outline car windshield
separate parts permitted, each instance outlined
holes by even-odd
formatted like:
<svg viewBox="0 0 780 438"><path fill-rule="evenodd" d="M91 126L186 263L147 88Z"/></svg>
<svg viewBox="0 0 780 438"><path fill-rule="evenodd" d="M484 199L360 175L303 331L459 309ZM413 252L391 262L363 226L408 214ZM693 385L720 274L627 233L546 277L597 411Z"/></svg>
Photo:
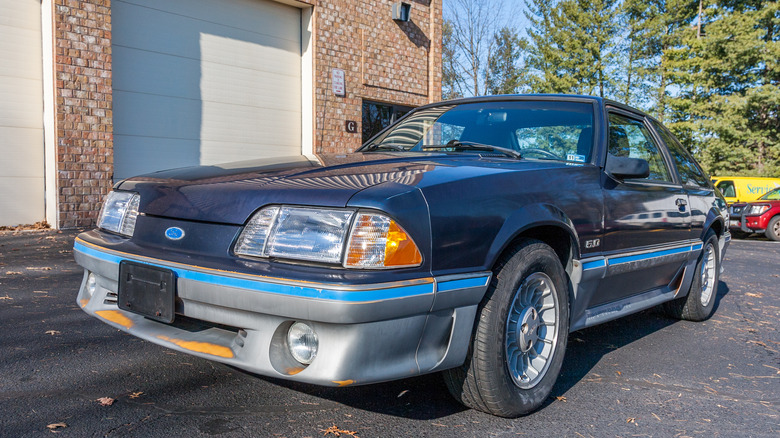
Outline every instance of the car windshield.
<svg viewBox="0 0 780 438"><path fill-rule="evenodd" d="M770 191L763 195L758 199L762 200L780 200L780 187L779 187Z"/></svg>
<svg viewBox="0 0 780 438"><path fill-rule="evenodd" d="M593 107L591 103L552 101L495 101L455 105L451 104L417 110L359 149L364 152L377 150L388 151L419 152L443 151L450 153L484 151L480 154L511 156L535 159L567 161L583 163L591 161L593 141Z"/></svg>

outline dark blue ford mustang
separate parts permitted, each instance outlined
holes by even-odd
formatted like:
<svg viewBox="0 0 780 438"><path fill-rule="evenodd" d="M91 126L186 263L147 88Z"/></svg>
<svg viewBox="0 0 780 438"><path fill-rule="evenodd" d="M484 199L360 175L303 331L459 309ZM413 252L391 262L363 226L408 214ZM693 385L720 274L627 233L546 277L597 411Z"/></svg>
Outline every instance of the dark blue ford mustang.
<svg viewBox="0 0 780 438"><path fill-rule="evenodd" d="M722 257L730 239L726 205L700 167L660 123L638 111L607 100L578 96L500 96L452 101L418 108L351 154L287 158L165 171L121 181L107 198L96 229L79 235L75 243L75 258L86 271L77 301L86 312L131 334L171 348L269 376L325 385L365 384L442 371L451 394L467 406L502 416L514 417L539 407L549 394L562 365L568 333L661 304L674 317L702 321L713 313Z"/></svg>

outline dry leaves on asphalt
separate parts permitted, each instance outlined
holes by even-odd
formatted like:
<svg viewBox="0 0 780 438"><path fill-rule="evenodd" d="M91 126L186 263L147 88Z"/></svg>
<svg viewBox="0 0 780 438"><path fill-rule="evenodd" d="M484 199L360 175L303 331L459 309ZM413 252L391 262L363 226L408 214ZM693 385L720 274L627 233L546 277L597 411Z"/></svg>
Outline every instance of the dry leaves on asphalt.
<svg viewBox="0 0 780 438"><path fill-rule="evenodd" d="M67 424L60 422L61 423L56 423L50 424L46 426L51 432L56 433L57 429L64 428L68 427Z"/></svg>
<svg viewBox="0 0 780 438"><path fill-rule="evenodd" d="M53 335L51 336L60 335L61 333L61 332L56 330L49 330L44 333L46 334Z"/></svg>
<svg viewBox="0 0 780 438"><path fill-rule="evenodd" d="M328 435L332 434L335 436L350 436L355 438L359 438L356 431L343 430L339 428L335 424L329 428L328 429L320 430L324 435Z"/></svg>
<svg viewBox="0 0 780 438"><path fill-rule="evenodd" d="M564 402L564 403L568 401L567 400L565 396L558 396L557 395L556 400Z"/></svg>
<svg viewBox="0 0 780 438"><path fill-rule="evenodd" d="M140 397L143 393L142 391L137 391L139 392L134 392L130 394L129 393L129 398L132 399L136 399Z"/></svg>
<svg viewBox="0 0 780 438"><path fill-rule="evenodd" d="M102 406L111 406L116 400L112 398L108 397L103 397L96 399L100 404Z"/></svg>
<svg viewBox="0 0 780 438"><path fill-rule="evenodd" d="M9 271L5 272L5 275L21 275L24 273L17 271Z"/></svg>

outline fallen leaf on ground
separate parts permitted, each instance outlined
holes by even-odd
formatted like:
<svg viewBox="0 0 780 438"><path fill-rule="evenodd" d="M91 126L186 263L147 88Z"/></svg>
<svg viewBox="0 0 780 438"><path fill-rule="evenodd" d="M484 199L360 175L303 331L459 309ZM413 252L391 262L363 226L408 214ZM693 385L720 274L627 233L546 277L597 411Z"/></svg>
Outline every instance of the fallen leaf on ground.
<svg viewBox="0 0 780 438"><path fill-rule="evenodd" d="M12 298L7 295L6 296L0 297L0 300L13 300L13 298Z"/></svg>
<svg viewBox="0 0 780 438"><path fill-rule="evenodd" d="M399 398L403 396L409 392L409 390L403 390L402 392L398 394L397 398Z"/></svg>
<svg viewBox="0 0 780 438"><path fill-rule="evenodd" d="M565 396L557 396L556 398L558 401L567 402L567 400Z"/></svg>
<svg viewBox="0 0 780 438"><path fill-rule="evenodd" d="M144 393L140 391L138 392L130 393L129 398L134 399L138 398Z"/></svg>
<svg viewBox="0 0 780 438"><path fill-rule="evenodd" d="M47 425L46 427L51 430L55 430L59 428L64 428L68 427L67 424L61 422L59 423L55 423Z"/></svg>
<svg viewBox="0 0 780 438"><path fill-rule="evenodd" d="M103 397L96 399L100 404L102 406L111 406L115 401L115 399L108 397Z"/></svg>
<svg viewBox="0 0 780 438"><path fill-rule="evenodd" d="M47 334L52 335L52 336L61 334L61 332L59 331L53 330L49 330L44 333Z"/></svg>
<svg viewBox="0 0 780 438"><path fill-rule="evenodd" d="M7 275L22 275L22 272L14 271L8 271L4 274Z"/></svg>
<svg viewBox="0 0 780 438"><path fill-rule="evenodd" d="M50 267L26 267L25 269L29 270L42 271L49 271L53 269Z"/></svg>
<svg viewBox="0 0 780 438"><path fill-rule="evenodd" d="M628 423L632 423L636 424L636 418L632 417L630 418L628 418L626 422Z"/></svg>
<svg viewBox="0 0 780 438"><path fill-rule="evenodd" d="M355 438L359 438L356 431L343 430L338 428L335 424L327 429L319 430L324 433L322 435L327 435L332 434L336 436L342 436L342 434L345 436L351 436Z"/></svg>

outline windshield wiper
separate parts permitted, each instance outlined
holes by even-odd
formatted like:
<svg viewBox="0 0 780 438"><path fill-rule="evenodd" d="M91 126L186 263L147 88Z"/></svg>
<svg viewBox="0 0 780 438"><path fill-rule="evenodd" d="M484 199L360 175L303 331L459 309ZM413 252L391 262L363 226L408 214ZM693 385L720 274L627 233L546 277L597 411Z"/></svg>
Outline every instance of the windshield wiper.
<svg viewBox="0 0 780 438"><path fill-rule="evenodd" d="M406 147L393 143L381 143L377 144L371 144L364 150L369 151L384 149L387 149L395 151L407 151Z"/></svg>
<svg viewBox="0 0 780 438"><path fill-rule="evenodd" d="M486 150L498 152L517 159L521 159L522 157L521 153L515 150L507 148L475 142L454 140L454 139L443 145L424 145L421 149L436 149L453 148L458 149L481 150Z"/></svg>

